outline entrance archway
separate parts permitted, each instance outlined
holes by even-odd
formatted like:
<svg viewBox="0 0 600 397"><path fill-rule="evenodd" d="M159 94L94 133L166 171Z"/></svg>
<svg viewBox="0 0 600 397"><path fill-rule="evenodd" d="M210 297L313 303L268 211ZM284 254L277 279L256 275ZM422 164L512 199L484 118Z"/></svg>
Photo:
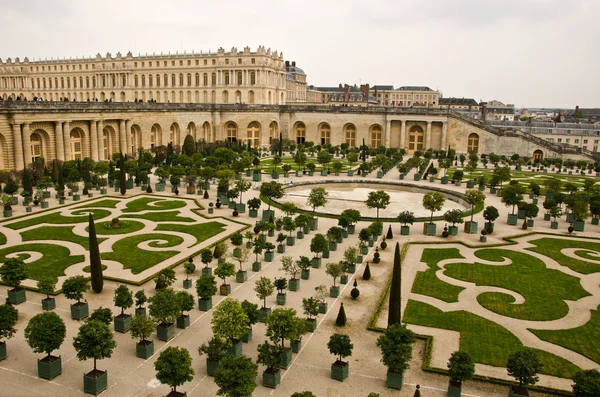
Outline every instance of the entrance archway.
<svg viewBox="0 0 600 397"><path fill-rule="evenodd" d="M543 159L543 151L539 149L538 149L534 151L532 156L532 160L539 160Z"/></svg>
<svg viewBox="0 0 600 397"><path fill-rule="evenodd" d="M478 153L479 149L479 138L478 134L474 133L471 133L468 137L468 141L467 152L470 153Z"/></svg>
<svg viewBox="0 0 600 397"><path fill-rule="evenodd" d="M260 125L258 122L254 121L248 125L247 132L247 139L252 147L257 148L260 146Z"/></svg>
<svg viewBox="0 0 600 397"><path fill-rule="evenodd" d="M71 158L73 160L79 160L83 158L83 150L82 146L83 136L82 132L78 129L73 129L70 134Z"/></svg>
<svg viewBox="0 0 600 397"><path fill-rule="evenodd" d="M409 137L408 148L409 152L419 151L423 151L424 147L424 133L423 129L419 126L414 125L409 132Z"/></svg>

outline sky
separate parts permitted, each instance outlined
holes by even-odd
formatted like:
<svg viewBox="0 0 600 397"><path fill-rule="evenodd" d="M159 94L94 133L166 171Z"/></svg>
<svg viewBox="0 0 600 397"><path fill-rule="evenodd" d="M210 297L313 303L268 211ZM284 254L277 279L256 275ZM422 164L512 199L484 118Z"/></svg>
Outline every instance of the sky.
<svg viewBox="0 0 600 397"><path fill-rule="evenodd" d="M380 85L423 85L440 91L444 97L464 97L487 101L494 99L520 107L584 108L599 107L600 77L600 24L596 21L600 11L600 0L373 0L365 1L313 0L295 1L279 0L229 1L185 0L158 1L119 0L21 0L1 2L0 7L4 37L0 42L0 58L77 58L117 52L139 54L212 51L250 46L253 52L260 45L283 52L285 60L294 61L307 73L308 84L318 86L336 86L341 83Z"/></svg>

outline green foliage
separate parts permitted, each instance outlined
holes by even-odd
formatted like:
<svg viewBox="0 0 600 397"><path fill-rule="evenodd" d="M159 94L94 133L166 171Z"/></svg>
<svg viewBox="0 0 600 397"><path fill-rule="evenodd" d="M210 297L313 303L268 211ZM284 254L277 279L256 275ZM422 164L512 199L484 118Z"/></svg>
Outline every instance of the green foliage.
<svg viewBox="0 0 600 397"><path fill-rule="evenodd" d="M531 349L523 349L512 354L508 357L507 366L508 375L514 377L519 382L519 386L527 388L527 385L534 385L539 379L537 374L543 366L535 350Z"/></svg>
<svg viewBox="0 0 600 397"><path fill-rule="evenodd" d="M97 320L102 322L108 325L110 325L113 319L113 315L111 310L108 308L100 307L96 309L92 312L92 313L87 320L89 321L92 320Z"/></svg>
<svg viewBox="0 0 600 397"><path fill-rule="evenodd" d="M94 370L96 370L96 360L107 358L111 358L113 350L116 346L116 341L114 340L112 331L108 325L98 320L88 320L79 329L78 335L74 338L73 345L77 353L77 358L80 360L94 359Z"/></svg>
<svg viewBox="0 0 600 397"><path fill-rule="evenodd" d="M125 309L129 308L133 306L133 294L131 290L125 285L119 285L114 292L114 298L113 298L115 306L120 307L121 309L121 314L123 314Z"/></svg>
<svg viewBox="0 0 600 397"><path fill-rule="evenodd" d="M374 191L369 192L368 197L365 203L368 208L377 208L377 221L379 218L379 210L387 208L390 203L390 196L386 192L382 190Z"/></svg>
<svg viewBox="0 0 600 397"><path fill-rule="evenodd" d="M95 226L94 220L92 214L89 214L88 224L89 223L88 229L89 239L90 263L91 284L94 292L98 293L102 292L103 286L103 278L101 260Z"/></svg>
<svg viewBox="0 0 600 397"><path fill-rule="evenodd" d="M403 372L409 368L409 364L412 357L412 345L416 339L415 334L403 324L396 323L388 326L387 331L377 339L377 344L380 348L382 353L382 363L387 366L390 370L397 372Z"/></svg>
<svg viewBox="0 0 600 397"><path fill-rule="evenodd" d="M223 284L226 284L226 278L234 275L235 273L235 265L229 262L224 262L219 264L218 264L214 271L215 276L222 279L223 280Z"/></svg>
<svg viewBox="0 0 600 397"><path fill-rule="evenodd" d="M315 253L315 257L319 258L319 254L327 250L328 248L328 242L326 237L322 234L317 234L311 239L310 246L310 251L314 253Z"/></svg>
<svg viewBox="0 0 600 397"><path fill-rule="evenodd" d="M261 185L260 190L260 194L268 198L268 202L269 206L268 208L270 211L271 199L279 199L283 197L284 193L283 186L279 183L275 181L266 182Z"/></svg>
<svg viewBox="0 0 600 397"><path fill-rule="evenodd" d="M401 275L401 259L399 242L397 243L395 248L394 259L394 263L389 298L388 323L388 327L401 323L401 282L402 284Z"/></svg>
<svg viewBox="0 0 600 397"><path fill-rule="evenodd" d="M177 386L182 385L187 382L192 381L194 373L192 366L192 359L187 349L180 347L168 347L161 352L154 364L155 370L157 371L156 378L162 383L171 386L172 390L176 391Z"/></svg>
<svg viewBox="0 0 600 397"><path fill-rule="evenodd" d="M473 216L475 207L478 205L482 205L484 202L486 198L485 194L481 191L477 189L473 189L471 190L467 190L465 193L464 198L465 196L465 200L471 207L471 221L473 220Z"/></svg>
<svg viewBox="0 0 600 397"><path fill-rule="evenodd" d="M307 201L307 205L313 208L313 218L316 208L323 207L328 201L328 193L323 187L317 187L312 189L308 196Z"/></svg>
<svg viewBox="0 0 600 397"><path fill-rule="evenodd" d="M266 298L274 293L275 287L272 281L268 278L263 276L258 279L255 284L254 290L258 298L263 300L263 308L266 308Z"/></svg>
<svg viewBox="0 0 600 397"><path fill-rule="evenodd" d="M50 278L43 278L37 282L37 287L40 293L45 294L46 294L48 299L51 296L48 296L55 293L55 291L56 281Z"/></svg>
<svg viewBox="0 0 600 397"><path fill-rule="evenodd" d="M160 290L165 289L169 287L174 283L176 279L176 275L174 270L170 268L165 268L160 271L157 275L155 279L155 289Z"/></svg>
<svg viewBox="0 0 600 397"><path fill-rule="evenodd" d="M286 340L292 342L298 339L306 331L300 324L304 325L305 324L304 320L297 321L296 310L291 308L278 308L273 310L266 320L266 336L275 344L281 343L281 347L284 348Z"/></svg>
<svg viewBox="0 0 600 397"><path fill-rule="evenodd" d="M196 280L196 291L199 299L206 300L210 298L216 294L217 290L216 282L214 276L208 274L204 274Z"/></svg>
<svg viewBox="0 0 600 397"><path fill-rule="evenodd" d="M436 192L430 192L424 195L423 202L423 207L431 212L430 223L432 223L433 213L441 210L444 204L446 199L442 193Z"/></svg>
<svg viewBox="0 0 600 397"><path fill-rule="evenodd" d="M154 321L150 317L143 315L139 315L132 318L130 327L130 331L132 339L140 339L140 341L144 341L151 336L155 329L156 325Z"/></svg>
<svg viewBox="0 0 600 397"><path fill-rule="evenodd" d="M18 288L21 282L22 281L28 278L28 272L27 265L20 259L15 258L11 258L6 260L0 268L0 278L3 283L14 288Z"/></svg>
<svg viewBox="0 0 600 397"><path fill-rule="evenodd" d="M278 371L283 351L282 347L276 344L272 344L266 341L258 346L258 352L257 363L263 365L267 366L269 370L274 371Z"/></svg>
<svg viewBox="0 0 600 397"><path fill-rule="evenodd" d="M502 189L502 197L501 201L508 207L512 206L512 214L514 214L515 207L518 203L523 201L523 188L519 185L510 185Z"/></svg>
<svg viewBox="0 0 600 397"><path fill-rule="evenodd" d="M135 305L141 308L147 301L148 300L144 291L145 290L138 290L135 294Z"/></svg>
<svg viewBox="0 0 600 397"><path fill-rule="evenodd" d="M63 283L62 287L63 293L67 299L75 300L79 303L83 297L83 293L88 291L90 287L89 284L89 280L83 276L77 275L66 279Z"/></svg>
<svg viewBox="0 0 600 397"><path fill-rule="evenodd" d="M183 153L188 156L192 156L196 151L196 149L194 139L192 135L186 135L182 148L182 153Z"/></svg>
<svg viewBox="0 0 600 397"><path fill-rule="evenodd" d="M336 334L331 335L327 345L329 352L337 357L338 361L342 361L346 357L350 356L352 354L353 346L349 336L344 334L334 333Z"/></svg>
<svg viewBox="0 0 600 397"><path fill-rule="evenodd" d="M326 266L326 274L330 275L333 279L333 285L335 288L336 284L336 279L344 273L344 268L340 262L328 262Z"/></svg>
<svg viewBox="0 0 600 397"><path fill-rule="evenodd" d="M214 335L218 337L223 338L232 342L239 340L247 331L249 324L249 319L238 300L231 298L226 298L213 310L213 314L211 322L211 327Z"/></svg>
<svg viewBox="0 0 600 397"><path fill-rule="evenodd" d="M176 297L178 305L178 312L179 316L184 315L184 312L190 312L194 307L194 299L193 295L186 291L176 291Z"/></svg>
<svg viewBox="0 0 600 397"><path fill-rule="evenodd" d="M415 220L414 212L410 211L403 211L402 213L401 211L397 218L399 222L403 224L405 226L409 224L413 224Z"/></svg>
<svg viewBox="0 0 600 397"><path fill-rule="evenodd" d="M455 226L456 222L460 224L464 222L462 215L463 215L461 210L457 209L447 210L443 215L443 219L447 222L452 224L452 226Z"/></svg>
<svg viewBox="0 0 600 397"><path fill-rule="evenodd" d="M226 355L221 361L214 375L214 380L219 389L216 395L228 397L251 397L257 385L256 380L258 373L258 366L249 358L245 356L237 356Z"/></svg>
<svg viewBox="0 0 600 397"><path fill-rule="evenodd" d="M484 219L488 221L489 223L493 223L499 216L499 213L496 207L492 206L489 206L484 209L483 214Z"/></svg>
<svg viewBox="0 0 600 397"><path fill-rule="evenodd" d="M247 300L244 300L241 304L242 308L246 314L249 320L249 325L251 326L257 323L258 319L259 312L258 305L252 303Z"/></svg>
<svg viewBox="0 0 600 397"><path fill-rule="evenodd" d="M217 363L221 361L227 354L227 349L231 346L231 342L227 340L217 337L213 336L209 341L202 344L198 349L199 355L206 355L208 361Z"/></svg>
<svg viewBox="0 0 600 397"><path fill-rule="evenodd" d="M310 319L318 317L319 313L319 305L320 303L318 299L314 297L311 297L307 298L303 298L302 301L302 305L304 314L307 315L307 318Z"/></svg>
<svg viewBox="0 0 600 397"><path fill-rule="evenodd" d="M456 351L452 353L447 365L449 370L450 379L454 381L463 382L472 379L475 371L475 365L470 354L464 351Z"/></svg>
<svg viewBox="0 0 600 397"><path fill-rule="evenodd" d="M590 370L581 371L577 373L573 379L574 383L573 388L573 392L576 397L595 397L600 396L600 372L596 369L588 369Z"/></svg>
<svg viewBox="0 0 600 397"><path fill-rule="evenodd" d="M176 294L173 290L174 289L167 288L157 291L155 295L149 298L149 313L159 324L168 325L172 324L175 320L179 313L179 303L177 299Z"/></svg>
<svg viewBox="0 0 600 397"><path fill-rule="evenodd" d="M12 337L16 333L16 329L13 327L16 325L18 318L18 312L16 308L9 304L0 305L0 339L8 339Z"/></svg>

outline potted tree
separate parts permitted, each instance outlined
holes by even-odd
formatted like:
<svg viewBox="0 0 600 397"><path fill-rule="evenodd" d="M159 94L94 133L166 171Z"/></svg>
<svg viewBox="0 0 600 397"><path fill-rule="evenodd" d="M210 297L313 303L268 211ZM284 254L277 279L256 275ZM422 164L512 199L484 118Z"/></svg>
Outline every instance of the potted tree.
<svg viewBox="0 0 600 397"><path fill-rule="evenodd" d="M229 341L230 345L228 349L228 354L239 356L242 352L242 337L247 333L249 322L248 317L237 299L230 298L226 298L214 309L211 321L211 327L214 335Z"/></svg>
<svg viewBox="0 0 600 397"><path fill-rule="evenodd" d="M266 298L274 293L275 287L271 280L266 277L260 277L255 284L254 291L256 292L256 296L263 301L263 307L260 308L258 315L258 322L265 322L267 318L271 311L271 309L267 307L266 302Z"/></svg>
<svg viewBox="0 0 600 397"><path fill-rule="evenodd" d="M398 220L402 225L400 230L400 234L403 235L410 235L410 228L408 224L412 225L414 223L415 219L414 213L410 211L402 211L398 216Z"/></svg>
<svg viewBox="0 0 600 397"><path fill-rule="evenodd" d="M509 386L509 397L526 397L530 395L526 386L535 384L539 379L537 374L543 366L543 365L534 349L527 348L527 349L520 350L510 355L507 361L507 367L508 375L513 377L519 382L519 386Z"/></svg>
<svg viewBox="0 0 600 397"><path fill-rule="evenodd" d="M199 355L206 355L207 376L214 376L216 370L219 364L227 355L227 350L230 346L230 343L222 338L213 336L209 341L202 344L198 349Z"/></svg>
<svg viewBox="0 0 600 397"><path fill-rule="evenodd" d="M330 228L329 227L327 234L328 246L328 250L331 251L336 251L337 249L337 244L341 242L343 238L342 231L341 227L334 226Z"/></svg>
<svg viewBox="0 0 600 397"><path fill-rule="evenodd" d="M346 270L347 272L352 274L356 272L356 265L358 262L358 250L355 246L351 246L346 248L344 252L344 259L346 263Z"/></svg>
<svg viewBox="0 0 600 397"><path fill-rule="evenodd" d="M313 268L318 268L321 266L322 260L319 255L324 252L328 250L328 242L326 237L322 234L316 234L311 240L310 247L310 251L316 255L311 259L311 264Z"/></svg>
<svg viewBox="0 0 600 397"><path fill-rule="evenodd" d="M315 216L316 212L316 208L322 207L326 205L328 201L328 192L324 188L320 187L312 188L307 199L307 205L313 208L312 217L310 225L310 230L316 230L318 227L318 218Z"/></svg>
<svg viewBox="0 0 600 397"><path fill-rule="evenodd" d="M226 241L220 241L215 244L213 252L213 258L216 259L218 264L225 262L225 258L224 257L227 252L227 245Z"/></svg>
<svg viewBox="0 0 600 397"><path fill-rule="evenodd" d="M485 200L486 196L482 191L473 189L475 190L466 190L464 197L467 202L471 207L471 219L465 223L464 232L471 234L477 233L478 229L478 223L473 221L474 211L475 207L483 204Z"/></svg>
<svg viewBox="0 0 600 397"><path fill-rule="evenodd" d="M145 294L144 290L138 290L135 294L135 305L137 306L135 310L135 315L138 316L142 315L146 315L146 309L143 305L147 302L147 298Z"/></svg>
<svg viewBox="0 0 600 397"><path fill-rule="evenodd" d="M584 232L585 221L589 216L589 202L582 200L576 200L573 205L572 211L574 219L573 226L575 231Z"/></svg>
<svg viewBox="0 0 600 397"><path fill-rule="evenodd" d="M43 310L48 311L53 310L56 306L54 297L50 297L50 295L55 293L55 288L56 282L51 278L43 278L37 282L37 286L40 293L46 294L46 298L42 300L42 306Z"/></svg>
<svg viewBox="0 0 600 397"><path fill-rule="evenodd" d="M186 291L179 291L176 293L176 297L178 305L178 315L176 319L176 324L177 328L184 329L190 326L190 318L189 314L184 313L191 311L194 307L194 299L193 295Z"/></svg>
<svg viewBox="0 0 600 397"><path fill-rule="evenodd" d="M272 262L274 258L274 254L273 249L274 251L275 247L272 243L268 242L266 242L264 246L265 246L264 260L267 262Z"/></svg>
<svg viewBox="0 0 600 397"><path fill-rule="evenodd" d="M186 279L183 281L183 285L184 289L188 289L192 287L192 280L189 279L189 275L195 272L196 268L195 264L193 263L193 259L190 255L187 262L184 265L184 271L186 275Z"/></svg>
<svg viewBox="0 0 600 397"><path fill-rule="evenodd" d="M343 382L348 376L349 372L349 363L344 361L343 358L348 357L352 354L353 346L348 335L336 333L331 336L327 345L329 352L337 358L331 367L331 378L338 380Z"/></svg>
<svg viewBox="0 0 600 397"><path fill-rule="evenodd" d="M378 191L373 191L369 192L368 197L365 203L368 208L376 208L376 222L379 222L379 210L387 208L390 203L390 196L385 191L381 190L376 190Z"/></svg>
<svg viewBox="0 0 600 397"><path fill-rule="evenodd" d="M253 362L251 358L244 356L235 357L227 355L220 363L214 375L215 382L219 388L216 394L227 396L251 396L256 388L256 378L258 374L258 366Z"/></svg>
<svg viewBox="0 0 600 397"><path fill-rule="evenodd" d="M528 227L533 227L534 225L534 218L537 217L539 211L539 207L535 204L531 203L527 203L525 206L525 211L526 219L523 224L523 229L526 229Z"/></svg>
<svg viewBox="0 0 600 397"><path fill-rule="evenodd" d="M510 185L503 189L502 190L502 197L501 201L508 207L512 206L512 213L508 215L507 223L510 225L516 225L518 220L518 216L515 212L515 208L519 203L523 201L523 188L519 185Z"/></svg>
<svg viewBox="0 0 600 397"><path fill-rule="evenodd" d="M280 165L282 161L281 156L277 155L276 155L272 158L271 162L273 166L273 168L271 174L272 179L279 179L279 173L278 169L279 163Z"/></svg>
<svg viewBox="0 0 600 397"><path fill-rule="evenodd" d="M327 285L322 284L315 287L315 291L316 291L315 297L319 302L319 313L323 314L327 313L328 307L328 303L327 305L326 299L329 295L329 292L326 286Z"/></svg>
<svg viewBox="0 0 600 397"><path fill-rule="evenodd" d="M285 305L286 303L286 295L285 291L287 288L287 279L283 277L281 278L275 278L274 283L274 285L278 292L276 296L276 303L279 305Z"/></svg>
<svg viewBox="0 0 600 397"><path fill-rule="evenodd" d="M562 213L562 208L554 202L552 207L549 208L549 213L553 220L551 222L551 229L558 229L558 225L557 218L559 218L562 216L563 212Z"/></svg>
<svg viewBox="0 0 600 397"><path fill-rule="evenodd" d="M345 209L340 215L340 219L344 218L347 225L346 227L348 234L354 234L355 232L355 224L360 221L361 217L361 215L359 211L355 209Z"/></svg>
<svg viewBox="0 0 600 397"><path fill-rule="evenodd" d="M268 367L263 372L263 386L276 389L280 382L280 373L281 375L280 366L281 356L283 353L283 348L276 344L272 344L267 341L258 346L258 354L257 363Z"/></svg>
<svg viewBox="0 0 600 397"><path fill-rule="evenodd" d="M68 278L64 281L62 287L63 293L67 299L73 300L77 300L77 302L70 305L71 317L75 320L82 320L89 316L89 307L87 302L81 302L84 292L86 292L90 289L89 280L80 275Z"/></svg>
<svg viewBox="0 0 600 397"><path fill-rule="evenodd" d="M485 229L489 235L490 234L494 231L494 224L495 220L499 217L499 213L496 207L492 206L489 206L484 209L483 214L484 219L488 222L485 223Z"/></svg>
<svg viewBox="0 0 600 397"><path fill-rule="evenodd" d="M600 371L596 369L590 369L577 372L573 378L574 383L572 387L575 397L594 397L600 395Z"/></svg>
<svg viewBox="0 0 600 397"><path fill-rule="evenodd" d="M308 280L310 276L311 260L306 256L300 256L299 260L296 261L296 265L299 267L301 274L301 279L306 280Z"/></svg>
<svg viewBox="0 0 600 397"><path fill-rule="evenodd" d="M210 274L201 274L203 275L196 280L196 290L198 297L198 306L199 310L203 311L207 311L211 309L213 305L212 302L212 297L216 294L217 290L215 278Z"/></svg>
<svg viewBox="0 0 600 397"><path fill-rule="evenodd" d="M283 350L281 357L280 366L282 368L287 369L292 359L292 353L291 348L287 348L284 343L287 339L290 343L298 339L305 331L304 321L301 322L302 326L300 326L300 323L297 319L295 309L287 308L277 308L270 314L266 321L267 330L266 335L275 345L280 343Z"/></svg>
<svg viewBox="0 0 600 397"><path fill-rule="evenodd" d="M121 308L121 313L114 317L114 330L118 332L124 333L128 331L130 327L132 319L132 315L124 313L124 310L129 308L133 306L133 296L132 292L126 285L121 285L114 290L114 305Z"/></svg>
<svg viewBox="0 0 600 397"><path fill-rule="evenodd" d="M34 316L30 320L24 332L26 341L35 353L46 353L46 357L42 359L38 359L38 377L45 379L51 380L62 373L61 357L51 355L51 352L61 347L66 335L66 327L62 319L55 312L45 312Z"/></svg>
<svg viewBox="0 0 600 397"><path fill-rule="evenodd" d="M157 275L155 279L155 289L160 290L165 289L169 287L174 283L176 279L176 275L174 270L170 268L163 268Z"/></svg>
<svg viewBox="0 0 600 397"><path fill-rule="evenodd" d="M251 341L252 337L252 326L258 322L258 318L259 312L258 305L252 303L245 299L241 304L242 308L246 314L249 321L247 333L242 336L242 342L247 343Z"/></svg>
<svg viewBox="0 0 600 397"><path fill-rule="evenodd" d="M292 256L282 256L281 259L282 268L279 268L291 277L288 282L288 287L290 291L298 291L300 287L300 279L297 277L301 270L299 266L297 261L293 260Z"/></svg>
<svg viewBox="0 0 600 397"><path fill-rule="evenodd" d="M303 213L300 213L294 220L294 222L298 230L296 235L297 239L303 239L305 234L309 232L310 232L310 225L309 227L310 218L307 214Z"/></svg>
<svg viewBox="0 0 600 397"><path fill-rule="evenodd" d="M257 218L258 214L258 209L260 208L262 201L258 198L252 198L247 201L247 203L249 210L249 214L250 218Z"/></svg>
<svg viewBox="0 0 600 397"><path fill-rule="evenodd" d="M213 257L213 254L209 248L205 248L200 251L201 262L205 265L202 269L202 275L209 274L207 275L212 275L212 268L209 267L209 265L212 261Z"/></svg>
<svg viewBox="0 0 600 397"><path fill-rule="evenodd" d="M232 259L237 260L239 264L239 268L236 274L236 282L241 283L247 281L247 271L243 269L243 263L247 261L250 253L250 250L244 246L237 247L237 254L234 249L234 254ZM241 238L241 233L240 236Z"/></svg>
<svg viewBox="0 0 600 397"><path fill-rule="evenodd" d="M7 303L3 305L0 305L0 361L6 359L7 355L6 342L2 341L1 339L9 339L16 333L16 329L13 327L16 325L18 318L18 313L17 309L10 304Z"/></svg>
<svg viewBox="0 0 600 397"><path fill-rule="evenodd" d="M474 374L475 366L473 361L469 353L462 351L456 351L452 353L447 365L449 370L450 379L448 387L448 397L461 397L462 386L462 382L472 379Z"/></svg>
<svg viewBox="0 0 600 397"><path fill-rule="evenodd" d="M159 340L168 341L174 337L175 327L175 321L180 309L178 300L175 292L171 288L168 288L157 291L155 295L149 298L149 314L154 319L157 324L157 336Z"/></svg>
<svg viewBox="0 0 600 397"><path fill-rule="evenodd" d="M455 223L463 223L464 221L462 217L463 215L461 210L457 209L453 209L445 212L443 218L446 222L451 223L449 230L450 235L458 235L458 228Z"/></svg>
<svg viewBox="0 0 600 397"><path fill-rule="evenodd" d="M263 220L267 221L275 215L273 210L270 210L270 206L273 199L279 199L283 197L284 193L283 186L279 183L275 181L270 181L262 184L260 188L260 194L267 198L268 206L268 210L263 210L262 217Z"/></svg>
<svg viewBox="0 0 600 397"><path fill-rule="evenodd" d="M319 309L320 301L315 297L310 297L308 298L303 298L302 301L303 313L307 316L306 321L307 325L306 327L307 331L312 332L316 331L317 323L317 318L319 314Z"/></svg>
<svg viewBox="0 0 600 397"><path fill-rule="evenodd" d="M386 378L386 387L401 390L403 385L403 377L404 373L409 367L409 363L412 357L412 345L415 340L415 335L411 330L407 329L405 325L397 324L388 325L388 327L384 334L379 337L376 344L381 348L382 354L382 363L388 367Z"/></svg>
<svg viewBox="0 0 600 397"><path fill-rule="evenodd" d="M373 245L372 242L372 231L367 227L368 228L363 228L359 233L360 254L365 255L368 253L368 247Z"/></svg>
<svg viewBox="0 0 600 397"><path fill-rule="evenodd" d="M255 260L252 265L252 269L255 273L256 272L260 271L262 265L260 260L260 256L262 253L266 245L267 244L260 239L258 238L254 241L252 250L255 255Z"/></svg>
<svg viewBox="0 0 600 397"><path fill-rule="evenodd" d="M166 397L185 397L187 393L181 393L176 391L177 386L181 386L185 383L193 380L194 371L192 367L192 359L188 350L182 347L167 347L160 355L154 364L156 372L156 377L162 384L166 384L171 387L171 391Z"/></svg>
<svg viewBox="0 0 600 397"><path fill-rule="evenodd" d="M14 258L7 259L0 268L0 278L3 283L13 288L8 291L8 299L11 304L17 305L26 301L26 290L20 287L21 282L28 278L28 270L26 264L20 259Z"/></svg>
<svg viewBox="0 0 600 397"><path fill-rule="evenodd" d="M231 285L226 283L226 278L235 275L235 264L228 262L224 262L219 264L218 264L214 272L215 276L223 280L223 284L220 287L219 292L220 290L220 295L227 296L231 293Z"/></svg>
<svg viewBox="0 0 600 397"><path fill-rule="evenodd" d="M336 298L339 296L340 290L339 286L336 286L336 279L341 276L344 272L343 265L339 262L329 262L326 266L326 274L330 275L333 279L333 286L329 288L329 293L330 297Z"/></svg>
<svg viewBox="0 0 600 397"><path fill-rule="evenodd" d="M77 353L78 360L85 360L93 358L94 362L94 369L83 376L84 388L84 392L96 395L107 389L107 371L97 370L96 361L102 359L111 357L116 344L111 330L107 324L99 320L91 319L79 327L79 333L74 339L73 345Z"/></svg>
<svg viewBox="0 0 600 397"><path fill-rule="evenodd" d="M138 315L132 319L130 330L132 339L140 339L136 344L136 356L140 358L147 359L154 354L154 341L146 339L152 335L156 326L155 322L149 317L145 315Z"/></svg>

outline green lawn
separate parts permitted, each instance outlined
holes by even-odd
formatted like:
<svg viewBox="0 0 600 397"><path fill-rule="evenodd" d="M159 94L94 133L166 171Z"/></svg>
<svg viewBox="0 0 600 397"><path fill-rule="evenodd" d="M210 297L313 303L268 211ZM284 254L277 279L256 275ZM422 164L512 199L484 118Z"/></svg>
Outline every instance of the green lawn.
<svg viewBox="0 0 600 397"><path fill-rule="evenodd" d="M0 245L2 245L6 244L7 240L6 236L2 233L0 233Z"/></svg>
<svg viewBox="0 0 600 397"><path fill-rule="evenodd" d="M581 240L572 240L552 238L540 238L542 239L533 240L529 242L536 247L527 248L527 249L547 256L557 261L560 265L565 266L581 274L588 274L600 272L600 264L586 261L584 259L592 259L599 260L600 258L590 255L582 250L588 250L600 253L600 243ZM567 248L581 248L574 253L582 259L576 259L562 254L561 250Z"/></svg>
<svg viewBox="0 0 600 397"><path fill-rule="evenodd" d="M90 208L109 208L114 209L120 201L121 200L113 199L103 199L105 200L101 200L90 203L82 206L76 207L77 209Z"/></svg>
<svg viewBox="0 0 600 397"><path fill-rule="evenodd" d="M152 267L165 260L166 260L179 253L179 251L172 250L168 251L147 251L138 247L138 244L150 240L166 240L166 243L150 243L150 247L159 247L163 248L176 246L182 243L183 239L178 236L155 233L126 237L121 239L113 244L113 252L106 252L101 254L102 259L113 260L123 264L124 268L131 269L133 274L138 274L147 269Z"/></svg>
<svg viewBox="0 0 600 397"><path fill-rule="evenodd" d="M37 243L32 244L21 244L17 246L9 247L0 250L0 262L5 262L8 254L28 251L39 252L43 254L41 258L27 265L28 271L28 278L35 280L39 280L45 277L50 277L56 280L60 276L65 276L64 271L70 266L83 261L85 257L82 255L70 256L69 249L60 245ZM26 259L30 256L25 254L18 256L22 259Z"/></svg>
<svg viewBox="0 0 600 397"><path fill-rule="evenodd" d="M143 223L134 221L127 220L127 221L122 220L120 225L117 229L112 227L112 221L103 222L96 225L96 231L97 235L116 235L132 233L143 229L145 225ZM104 226L108 224L108 227ZM85 229L88 231L88 228Z"/></svg>
<svg viewBox="0 0 600 397"><path fill-rule="evenodd" d="M491 292L480 294L477 299L481 305L492 311L505 316L532 321L548 321L563 318L568 312L568 307L564 300L577 300L590 294L582 288L579 279L556 270L547 268L543 261L524 253L501 249L480 249L475 252L476 257L490 261L502 261L504 257L509 258L513 264L497 266L478 263L456 263L447 265L445 274L456 279L474 283L478 285L492 286L514 291L523 296L526 301L522 304L514 304L512 297L506 294Z"/></svg>
<svg viewBox="0 0 600 397"><path fill-rule="evenodd" d="M80 236L73 233L74 226L44 226L22 232L21 234L23 241L42 241L46 240L61 241L66 241L81 245L87 250L89 249L89 238ZM100 243L106 239L104 238L98 238L98 243Z"/></svg>
<svg viewBox="0 0 600 397"><path fill-rule="evenodd" d="M437 264L442 260L456 258L464 258L457 248L434 249L430 248L423 249L421 261L426 262L429 267L426 271L417 273L415 279L412 289L413 293L429 296L448 302L458 302L458 295L464 288L447 283L441 280L437 277L436 273L440 268Z"/></svg>
<svg viewBox="0 0 600 397"><path fill-rule="evenodd" d="M600 307L596 310L591 310L591 320L582 326L576 328L560 330L539 330L529 329L532 332L542 340L561 346L587 357L600 365L600 312Z"/></svg>
<svg viewBox="0 0 600 397"><path fill-rule="evenodd" d="M509 355L524 347L519 339L502 326L477 315L463 311L450 312L446 313L428 304L411 300L407 304L403 319L407 323L456 331L460 333L460 350L468 352L476 363L486 364L497 367L505 367ZM544 366L540 373L567 378L572 378L581 368L560 357L544 351L536 350Z"/></svg>
<svg viewBox="0 0 600 397"><path fill-rule="evenodd" d="M89 209L83 210L72 211L71 214L76 216L63 216L58 212L53 213L40 216L28 217L22 221L10 224L5 224L4 226L13 230L18 230L26 227L43 224L71 224L87 222L88 220L88 213L92 213L94 220L102 219L110 215L109 210L99 209Z"/></svg>
<svg viewBox="0 0 600 397"><path fill-rule="evenodd" d="M142 197L127 203L126 208L121 212L126 213L148 211L156 211L169 210L181 208L185 207L187 203L183 200L177 199L162 199L158 198Z"/></svg>
<svg viewBox="0 0 600 397"><path fill-rule="evenodd" d="M192 225L163 224L158 224L155 230L158 231L172 231L190 234L196 238L196 243L191 246L194 246L222 232L226 228L223 224L216 222L208 222Z"/></svg>
<svg viewBox="0 0 600 397"><path fill-rule="evenodd" d="M126 219L130 218L135 219L144 219L156 222L189 222L187 223L195 222L193 218L179 216L180 211L166 211L164 212L152 212L144 214L122 214L119 218Z"/></svg>

